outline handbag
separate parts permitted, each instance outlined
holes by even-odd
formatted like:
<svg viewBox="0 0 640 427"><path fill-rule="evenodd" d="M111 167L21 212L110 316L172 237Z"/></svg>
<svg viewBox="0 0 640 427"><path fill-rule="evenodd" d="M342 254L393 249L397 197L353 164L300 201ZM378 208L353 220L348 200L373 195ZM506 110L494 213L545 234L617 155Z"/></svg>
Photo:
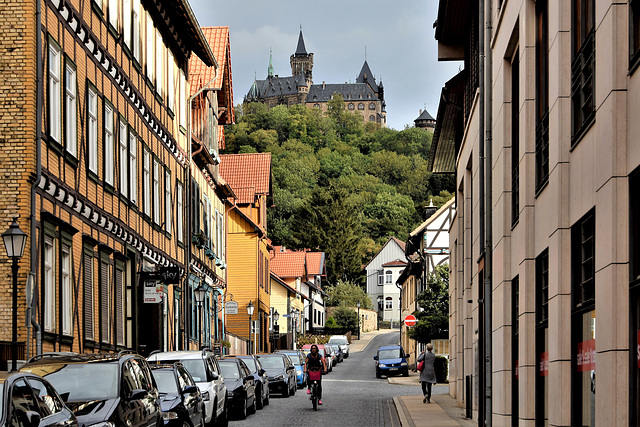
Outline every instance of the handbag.
<svg viewBox="0 0 640 427"><path fill-rule="evenodd" d="M419 362L417 366L417 370L420 372L422 372L424 368L424 360L423 360Z"/></svg>

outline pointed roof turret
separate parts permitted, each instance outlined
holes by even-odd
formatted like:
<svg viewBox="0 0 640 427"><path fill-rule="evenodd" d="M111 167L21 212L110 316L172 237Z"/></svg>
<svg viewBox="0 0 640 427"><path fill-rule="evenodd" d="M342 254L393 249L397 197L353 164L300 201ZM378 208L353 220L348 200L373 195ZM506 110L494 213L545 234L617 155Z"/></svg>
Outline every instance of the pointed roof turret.
<svg viewBox="0 0 640 427"><path fill-rule="evenodd" d="M305 56L309 53L307 53L303 37L302 30L301 26L300 25L300 29L298 42L295 54L297 56Z"/></svg>
<svg viewBox="0 0 640 427"><path fill-rule="evenodd" d="M366 60L365 61L362 68L356 80L356 83L366 83L370 85L374 92L378 93L378 87L376 83L373 75Z"/></svg>
<svg viewBox="0 0 640 427"><path fill-rule="evenodd" d="M270 47L270 57L268 71L268 77L273 77L274 75L274 69L272 61L272 50Z"/></svg>

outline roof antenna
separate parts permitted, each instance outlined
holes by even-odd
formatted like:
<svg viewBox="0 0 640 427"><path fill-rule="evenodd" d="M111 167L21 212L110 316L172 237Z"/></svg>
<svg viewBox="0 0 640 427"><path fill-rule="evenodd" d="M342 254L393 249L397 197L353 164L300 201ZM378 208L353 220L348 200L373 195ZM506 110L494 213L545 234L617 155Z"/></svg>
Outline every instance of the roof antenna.
<svg viewBox="0 0 640 427"><path fill-rule="evenodd" d="M367 60L367 47L365 44L365 63Z"/></svg>

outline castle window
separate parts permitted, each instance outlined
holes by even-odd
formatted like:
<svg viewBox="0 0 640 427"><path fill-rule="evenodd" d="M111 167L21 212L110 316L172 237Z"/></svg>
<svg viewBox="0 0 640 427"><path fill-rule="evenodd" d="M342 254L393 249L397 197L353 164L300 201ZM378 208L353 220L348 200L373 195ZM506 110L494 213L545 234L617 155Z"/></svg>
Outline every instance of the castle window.
<svg viewBox="0 0 640 427"><path fill-rule="evenodd" d="M314 104L313 108L320 108L320 104L316 103L317 104Z"/></svg>
<svg viewBox="0 0 640 427"><path fill-rule="evenodd" d="M359 103L358 106L358 110L364 110L365 108L365 107L364 103Z"/></svg>
<svg viewBox="0 0 640 427"><path fill-rule="evenodd" d="M374 110L376 109L375 102L374 104L373 102L369 104L369 108L370 110Z"/></svg>
<svg viewBox="0 0 640 427"><path fill-rule="evenodd" d="M375 120L375 115L370 115L369 117L369 121L374 122Z"/></svg>
<svg viewBox="0 0 640 427"><path fill-rule="evenodd" d="M350 110L354 110L355 108L354 104L353 103L349 103L348 105L348 109Z"/></svg>

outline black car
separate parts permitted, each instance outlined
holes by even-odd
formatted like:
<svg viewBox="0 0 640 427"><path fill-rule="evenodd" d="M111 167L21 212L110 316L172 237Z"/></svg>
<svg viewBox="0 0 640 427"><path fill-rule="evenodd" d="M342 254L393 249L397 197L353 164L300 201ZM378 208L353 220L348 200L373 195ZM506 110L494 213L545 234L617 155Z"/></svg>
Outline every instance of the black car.
<svg viewBox="0 0 640 427"><path fill-rule="evenodd" d="M164 365L159 364L155 365L150 365L159 392L163 418L165 426L204 426L204 405L200 390L189 373L180 362Z"/></svg>
<svg viewBox="0 0 640 427"><path fill-rule="evenodd" d="M89 426L95 424L135 427L162 426L163 422L158 390L147 361L141 356L131 351L123 351L119 353L67 354L46 353L33 358L21 368L21 372L30 372L46 378L56 389L77 418L79 424Z"/></svg>
<svg viewBox="0 0 640 427"><path fill-rule="evenodd" d="M269 384L270 392L274 392L281 393L283 397L288 397L294 395L297 389L296 378L296 371L295 367L287 355L275 353L269 354L265 353L256 355L256 356L267 373L269 378Z"/></svg>
<svg viewBox="0 0 640 427"><path fill-rule="evenodd" d="M66 406L57 392L52 385L42 378L30 373L0 373L0 407L1 411L0 418L0 426L20 426L33 427L56 426L78 426L77 420L71 410Z"/></svg>
<svg viewBox="0 0 640 427"><path fill-rule="evenodd" d="M248 413L256 413L256 405L255 380L249 369L242 359L231 357L225 357L217 360L227 389L227 407L231 414L235 414L241 419L246 419Z"/></svg>
<svg viewBox="0 0 640 427"><path fill-rule="evenodd" d="M332 348L334 355L334 359L336 363L340 363L343 362L344 358L342 350L339 345L335 344L325 344L325 348L330 347Z"/></svg>
<svg viewBox="0 0 640 427"><path fill-rule="evenodd" d="M259 361L255 356L249 355L237 355L233 357L243 360L254 377L256 389L256 405L257 409L262 409L264 406L269 404L269 380L268 375L261 365Z"/></svg>

